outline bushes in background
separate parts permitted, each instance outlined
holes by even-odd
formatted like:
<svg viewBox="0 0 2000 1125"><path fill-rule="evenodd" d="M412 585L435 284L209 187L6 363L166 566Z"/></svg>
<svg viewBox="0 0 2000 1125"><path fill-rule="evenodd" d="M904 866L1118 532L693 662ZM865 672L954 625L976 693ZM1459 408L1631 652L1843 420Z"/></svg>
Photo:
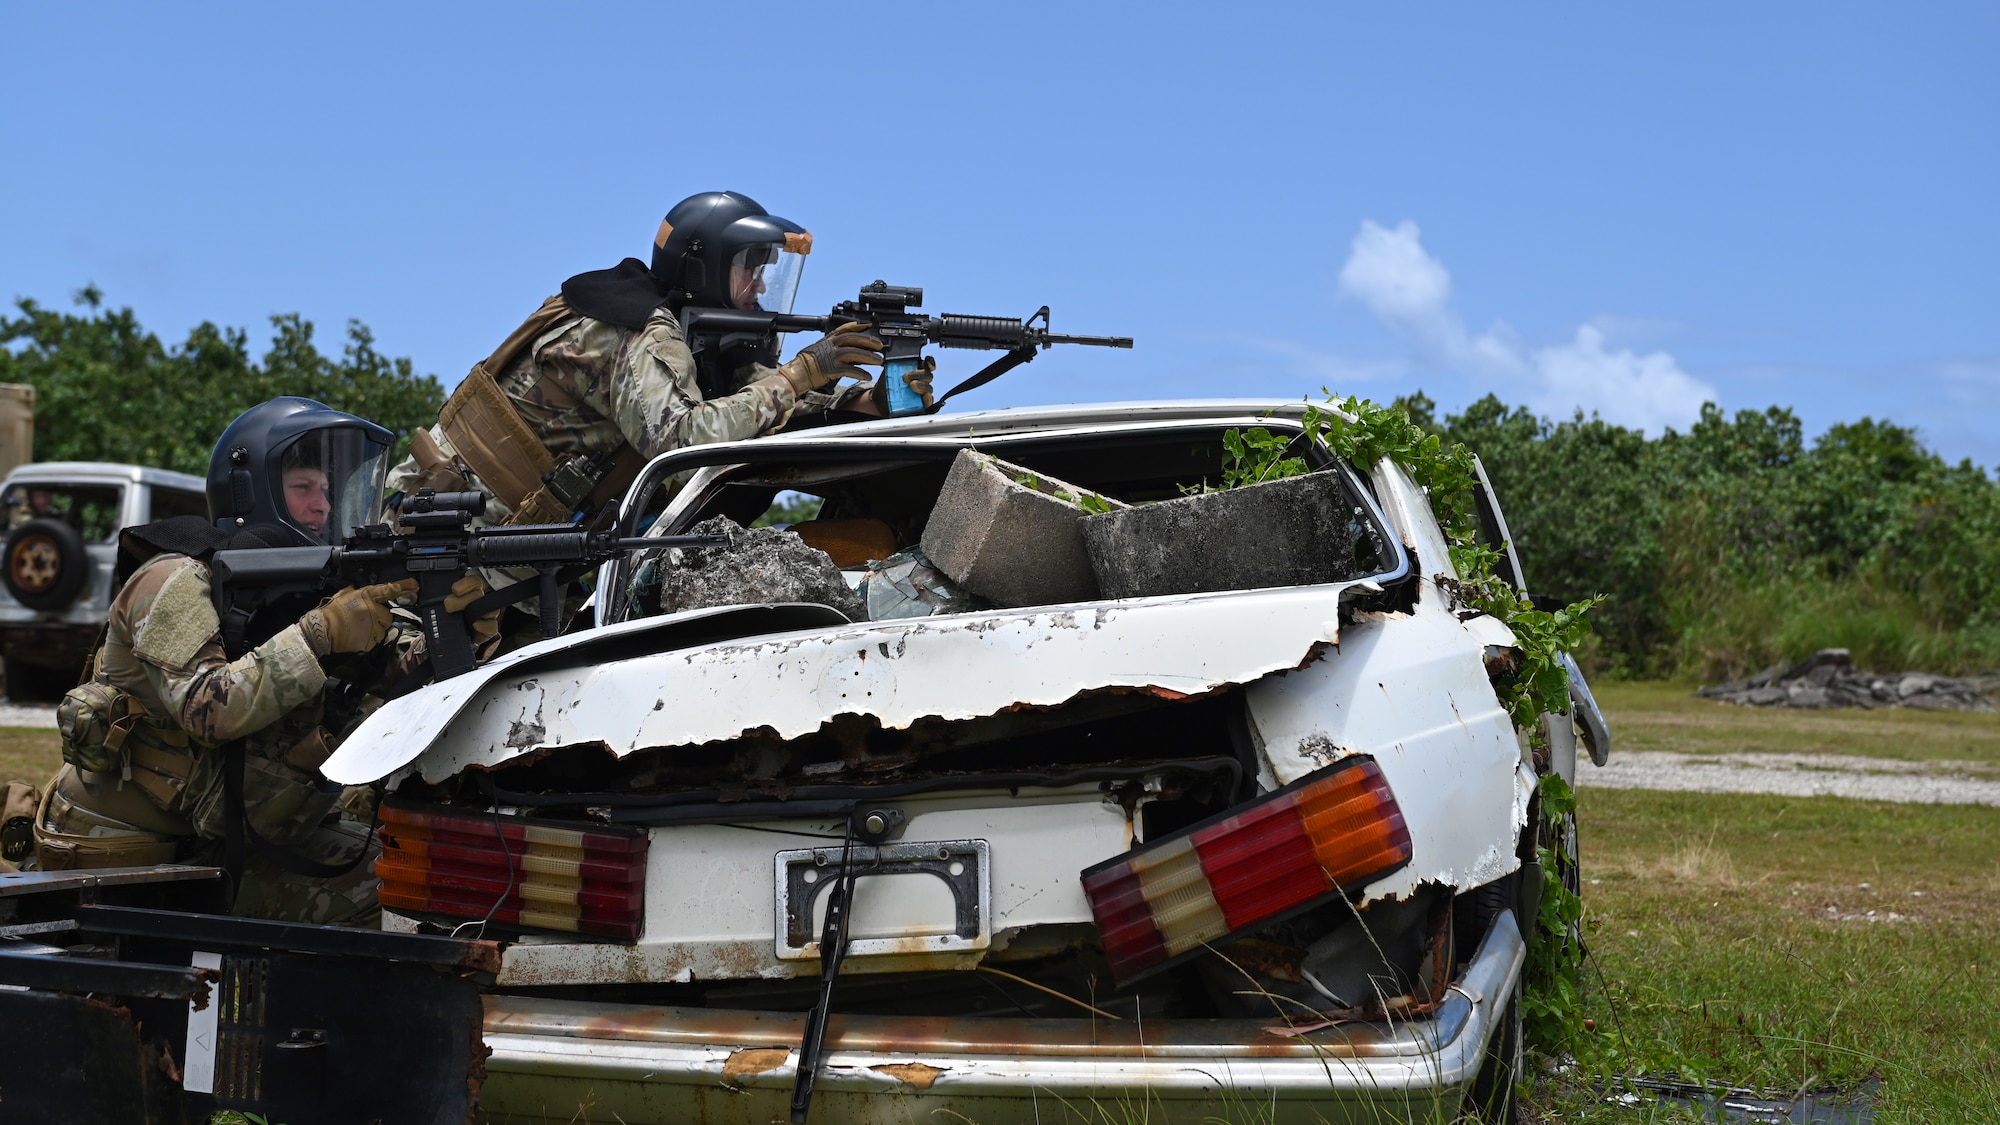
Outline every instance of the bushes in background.
<svg viewBox="0 0 2000 1125"><path fill-rule="evenodd" d="M249 358L246 331L202 323L179 346L169 347L139 325L131 309L106 310L99 290L87 288L76 295L82 314L54 312L24 298L15 303L20 316L0 315L0 382L27 383L36 388L36 459L124 461L204 475L213 444L230 421L254 404L283 395L307 396L405 434L413 427L433 423L443 402L443 387L433 375L416 376L408 358L390 358L376 351L370 331L358 321L348 322L345 345L337 358L322 353L314 342L314 326L296 314L272 316L273 338L261 364Z"/></svg>
<svg viewBox="0 0 2000 1125"><path fill-rule="evenodd" d="M1794 413L1778 407L1727 416L1710 403L1690 429L1655 438L1593 418L1543 419L1490 396L1443 420L1420 392L1399 402L1417 422L1478 452L1499 492L1531 590L1571 600L1601 591L1593 663L1616 674L1693 676L1711 681L1740 676L1823 647L1849 647L1862 668L1967 673L2000 665L2000 484L1968 461L1952 466L1927 449L1909 428L1870 419L1836 425L1808 443Z"/></svg>

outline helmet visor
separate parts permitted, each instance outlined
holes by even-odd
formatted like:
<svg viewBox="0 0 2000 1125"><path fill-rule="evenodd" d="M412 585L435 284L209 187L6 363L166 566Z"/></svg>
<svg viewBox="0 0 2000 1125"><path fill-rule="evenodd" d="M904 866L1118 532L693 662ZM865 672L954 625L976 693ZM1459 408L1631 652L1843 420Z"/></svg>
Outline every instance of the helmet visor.
<svg viewBox="0 0 2000 1125"><path fill-rule="evenodd" d="M786 314L791 313L806 255L785 249L780 244L762 243L738 251L732 260L727 281L729 302L738 309Z"/></svg>
<svg viewBox="0 0 2000 1125"><path fill-rule="evenodd" d="M276 510L286 523L314 543L333 545L341 543L355 528L378 520L387 469L386 447L376 438L359 429L342 427L308 431L278 450L279 478L273 485L278 491Z"/></svg>

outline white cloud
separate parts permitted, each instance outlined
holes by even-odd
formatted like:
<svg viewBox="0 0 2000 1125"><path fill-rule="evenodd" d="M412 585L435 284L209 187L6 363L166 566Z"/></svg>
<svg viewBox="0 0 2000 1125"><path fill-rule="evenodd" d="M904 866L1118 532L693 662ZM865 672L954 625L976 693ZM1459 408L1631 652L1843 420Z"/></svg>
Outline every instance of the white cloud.
<svg viewBox="0 0 2000 1125"><path fill-rule="evenodd" d="M1359 298L1375 316L1391 324L1427 332L1442 329L1451 287L1449 272L1421 246L1419 227L1408 219L1390 231L1370 221L1364 221L1340 275L1340 292Z"/></svg>
<svg viewBox="0 0 2000 1125"><path fill-rule="evenodd" d="M1656 433L1667 425L1685 425L1698 417L1701 402L1717 398L1714 387L1683 372L1671 353L1608 349L1602 322L1580 324L1570 342L1531 350L1503 323L1473 335L1451 305L1450 271L1422 247L1420 228L1407 219L1391 229L1364 220L1340 275L1340 293L1359 301L1427 364L1462 368L1486 381L1498 383L1502 397L1524 396L1537 411L1563 418L1579 406L1612 422Z"/></svg>
<svg viewBox="0 0 2000 1125"><path fill-rule="evenodd" d="M1573 342L1536 351L1533 362L1544 383L1536 409L1546 414L1565 415L1577 406L1595 410L1608 420L1656 432L1667 425L1686 424L1699 416L1701 403L1717 398L1715 389L1680 370L1672 356L1662 350L1641 355L1629 350L1606 350L1604 333L1593 325L1578 326Z"/></svg>

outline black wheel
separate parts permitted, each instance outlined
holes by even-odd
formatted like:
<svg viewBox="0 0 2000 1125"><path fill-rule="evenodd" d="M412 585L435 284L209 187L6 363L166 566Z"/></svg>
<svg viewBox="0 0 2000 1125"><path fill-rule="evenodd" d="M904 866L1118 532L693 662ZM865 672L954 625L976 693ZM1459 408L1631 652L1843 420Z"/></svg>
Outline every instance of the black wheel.
<svg viewBox="0 0 2000 1125"><path fill-rule="evenodd" d="M14 702L45 702L58 700L78 679L77 670L58 669L26 663L13 658L5 658L4 665L6 698Z"/></svg>
<svg viewBox="0 0 2000 1125"><path fill-rule="evenodd" d="M24 523L9 534L0 556L4 566L4 582L9 592L24 607L44 611L60 610L70 605L82 591L88 578L91 564L81 534L68 524L57 519L39 518Z"/></svg>
<svg viewBox="0 0 2000 1125"><path fill-rule="evenodd" d="M1520 985L1518 980L1508 1001L1499 1026L1489 1039L1481 1067L1468 1093L1464 1111L1475 1120L1490 1125L1514 1125L1517 1113L1517 1089L1524 1075L1523 1027L1520 1006Z"/></svg>

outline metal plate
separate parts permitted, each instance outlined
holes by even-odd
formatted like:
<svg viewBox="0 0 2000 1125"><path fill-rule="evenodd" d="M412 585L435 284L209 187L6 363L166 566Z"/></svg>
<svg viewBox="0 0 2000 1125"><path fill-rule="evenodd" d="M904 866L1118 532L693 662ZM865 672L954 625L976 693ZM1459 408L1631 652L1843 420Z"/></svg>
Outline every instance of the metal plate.
<svg viewBox="0 0 2000 1125"><path fill-rule="evenodd" d="M990 850L985 839L854 845L849 855L857 870L854 913L851 924L865 931L873 907L893 906L878 896L900 879L925 876L942 880L953 897L954 917L925 919L920 927L907 927L894 937L852 937L848 944L848 956L906 953L962 952L987 948L991 942ZM840 874L841 845L779 851L775 857L775 933L778 958L788 960L819 957L818 930L814 923L815 908Z"/></svg>

